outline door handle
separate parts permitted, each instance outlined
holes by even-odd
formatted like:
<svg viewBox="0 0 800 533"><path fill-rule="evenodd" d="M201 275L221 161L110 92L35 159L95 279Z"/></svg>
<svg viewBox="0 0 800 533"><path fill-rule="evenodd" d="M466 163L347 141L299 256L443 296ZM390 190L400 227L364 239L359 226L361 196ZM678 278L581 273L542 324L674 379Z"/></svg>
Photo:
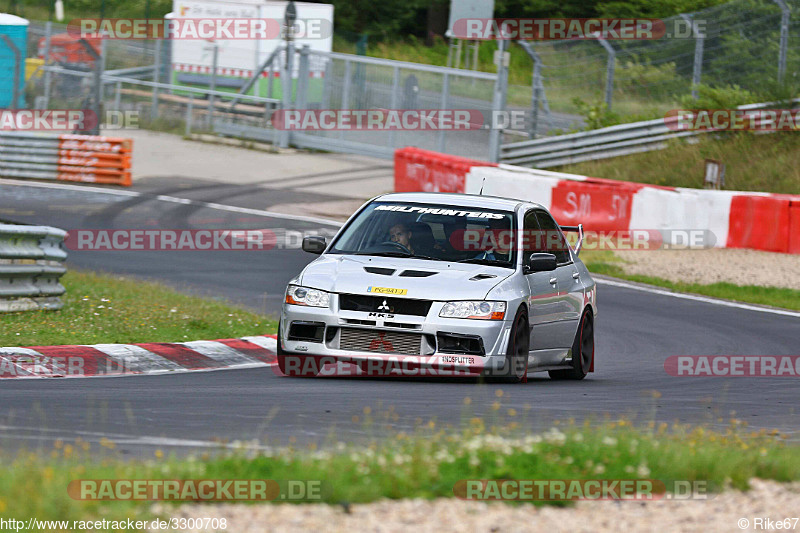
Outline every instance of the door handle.
<svg viewBox="0 0 800 533"><path fill-rule="evenodd" d="M578 280L580 277L580 273L578 272L574 272L572 275L573 279L574 279Z"/></svg>
<svg viewBox="0 0 800 533"><path fill-rule="evenodd" d="M557 282L557 278L555 277L551 278L550 278L549 282L552 284L556 284Z"/></svg>

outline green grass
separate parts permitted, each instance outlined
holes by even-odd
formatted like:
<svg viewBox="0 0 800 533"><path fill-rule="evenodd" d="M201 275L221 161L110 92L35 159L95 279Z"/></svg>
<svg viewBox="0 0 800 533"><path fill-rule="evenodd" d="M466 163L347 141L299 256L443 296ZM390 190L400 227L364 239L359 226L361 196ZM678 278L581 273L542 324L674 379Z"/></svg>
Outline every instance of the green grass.
<svg viewBox="0 0 800 533"><path fill-rule="evenodd" d="M800 290L784 288L749 285L743 286L725 282L719 282L711 284L685 283L675 282L654 276L650 276L626 274L624 270L624 262L610 251L587 251L582 252L581 257L591 273L610 276L636 282L648 284L669 289L677 292L690 293L724 299L795 310L800 310Z"/></svg>
<svg viewBox="0 0 800 533"><path fill-rule="evenodd" d="M493 406L495 428L486 428L482 419L470 418L469 399L465 397L463 430L439 429L433 421L418 424L412 434L397 433L392 439L357 445L334 444L323 449L278 448L255 453L243 449L198 457L165 456L161 449L148 459L125 460L115 451L115 442L106 439L99 445L81 441L68 443L57 441L52 448L6 456L0 464L0 517L64 520L153 518L151 501L86 501L69 498L66 488L71 481L83 479L215 479L316 480L323 482L320 501L329 503L374 501L382 499L453 497L457 481L472 479L646 479L662 481L669 491L675 481L705 481L713 493L731 487L745 490L753 477L785 482L800 479L800 447L790 444L776 431L748 431L744 423L733 419L727 429L718 431L652 422L638 430L626 419L595 424L557 424L543 434L525 434L520 430L530 412L519 413L501 407L499 400ZM373 413L365 408L363 424L368 432L370 426L390 426L396 412ZM159 511L166 519L172 509L171 504ZM659 396L655 393L647 400L654 404Z"/></svg>
<svg viewBox="0 0 800 533"><path fill-rule="evenodd" d="M229 338L276 333L277 323L264 317L220 301L181 294L161 284L92 273L70 271L61 279L68 292L62 297L63 309L56 311L41 311L0 314L0 346L17 346L106 343L178 342L190 340Z"/></svg>
<svg viewBox="0 0 800 533"><path fill-rule="evenodd" d="M800 194L800 167L796 164L800 157L800 135L794 132L779 132L767 135L761 134L741 133L714 138L713 134L707 134L698 138L699 142L692 144L682 140L673 141L666 149L627 156L563 166L553 170L605 178L663 185L699 188L703 186L704 162L706 158L719 160L726 165L725 189L793 194Z"/></svg>

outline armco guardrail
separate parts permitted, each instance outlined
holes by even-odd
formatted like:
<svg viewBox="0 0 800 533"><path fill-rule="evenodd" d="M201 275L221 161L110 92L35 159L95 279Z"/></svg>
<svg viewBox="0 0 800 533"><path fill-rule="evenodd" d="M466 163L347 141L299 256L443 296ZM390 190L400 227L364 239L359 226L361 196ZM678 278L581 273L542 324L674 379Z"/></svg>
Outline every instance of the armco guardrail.
<svg viewBox="0 0 800 533"><path fill-rule="evenodd" d="M11 312L41 309L54 310L62 307L60 296L66 292L59 280L66 271L64 264L67 254L62 245L66 234L63 230L51 227L8 224L0 224L0 312Z"/></svg>
<svg viewBox="0 0 800 533"><path fill-rule="evenodd" d="M536 202L548 208L562 226L582 223L588 232L622 232L635 230L675 232L674 238L680 237L683 230L706 230L713 238L713 247L744 248L786 253L800 253L800 195L790 195L668 187L590 177L508 165L494 166L490 163L473 164L465 171L466 160L447 162L451 156L427 152L423 158L417 154L418 149L408 148L396 152L395 185L397 191L424 191L441 190L438 169L451 167L458 162L459 173L447 181L447 191L515 198ZM413 165L414 181L408 182L409 165Z"/></svg>
<svg viewBox="0 0 800 533"><path fill-rule="evenodd" d="M659 119L618 125L589 131L518 142L502 145L500 159L502 163L543 168L627 155L666 148L668 140L708 133L712 130L678 130L676 115ZM776 103L758 103L739 106L742 111L756 111L775 107ZM795 100L795 106L800 100Z"/></svg>
<svg viewBox="0 0 800 533"><path fill-rule="evenodd" d="M132 140L112 137L50 133L40 133L13 131L0 132L0 177L37 179L109 184L131 186L131 162Z"/></svg>

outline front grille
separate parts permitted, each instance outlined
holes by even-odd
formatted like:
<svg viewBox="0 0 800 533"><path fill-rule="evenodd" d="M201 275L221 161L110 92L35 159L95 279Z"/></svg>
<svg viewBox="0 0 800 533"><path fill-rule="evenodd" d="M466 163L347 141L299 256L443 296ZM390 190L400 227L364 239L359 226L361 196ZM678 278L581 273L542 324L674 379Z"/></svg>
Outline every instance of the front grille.
<svg viewBox="0 0 800 533"><path fill-rule="evenodd" d="M422 351L422 335L413 333L386 331L378 331L365 329L347 328L341 328L339 349L345 350L403 354L408 355L420 355Z"/></svg>
<svg viewBox="0 0 800 533"><path fill-rule="evenodd" d="M345 294L339 295L340 310L368 312L378 312L419 316L427 316L432 303L431 301L388 297ZM387 306L382 306L385 300ZM388 305L389 309L385 309Z"/></svg>

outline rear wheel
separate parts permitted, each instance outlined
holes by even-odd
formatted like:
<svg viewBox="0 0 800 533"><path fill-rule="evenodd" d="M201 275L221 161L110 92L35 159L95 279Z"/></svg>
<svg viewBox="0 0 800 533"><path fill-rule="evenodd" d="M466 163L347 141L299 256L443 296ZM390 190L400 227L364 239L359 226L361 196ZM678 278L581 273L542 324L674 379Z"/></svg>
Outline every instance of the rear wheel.
<svg viewBox="0 0 800 533"><path fill-rule="evenodd" d="M572 368L569 369L549 371L549 375L552 379L563 380L580 380L584 379L592 366L594 355L594 345L593 322L590 309L586 311L582 317L581 321L572 346Z"/></svg>
<svg viewBox="0 0 800 533"><path fill-rule="evenodd" d="M505 382L514 383L522 381L527 376L527 368L529 349L529 341L530 333L527 312L521 307L516 314L512 328L509 337L509 341L505 364L500 379Z"/></svg>

